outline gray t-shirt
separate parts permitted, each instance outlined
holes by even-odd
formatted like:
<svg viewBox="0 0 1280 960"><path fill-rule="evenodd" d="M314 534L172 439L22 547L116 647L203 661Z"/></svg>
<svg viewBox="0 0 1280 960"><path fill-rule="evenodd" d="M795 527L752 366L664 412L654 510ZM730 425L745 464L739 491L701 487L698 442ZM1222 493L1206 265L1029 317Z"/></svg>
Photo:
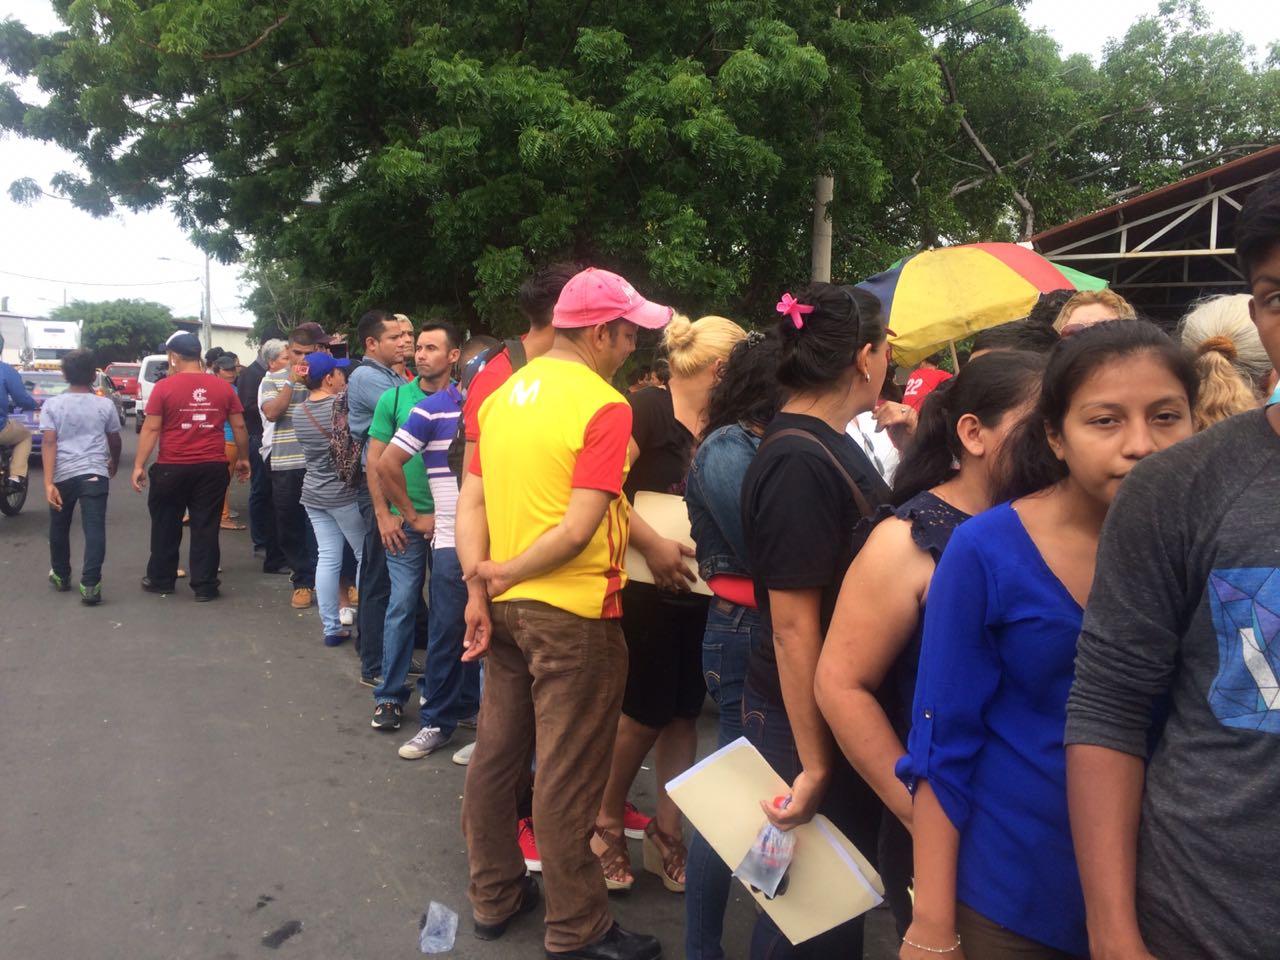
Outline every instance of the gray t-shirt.
<svg viewBox="0 0 1280 960"><path fill-rule="evenodd" d="M106 434L119 432L119 415L111 400L93 393L65 392L46 399L41 409L39 422L41 430L55 431L57 447L54 482L59 483L77 476L90 475L109 476L109 453Z"/></svg>
<svg viewBox="0 0 1280 960"><path fill-rule="evenodd" d="M1076 659L1076 676L1067 707L1066 743L1098 745L1145 758L1152 742L1139 834L1137 897L1140 925L1149 950L1162 960L1220 957L1246 960L1276 957L1275 932L1280 926L1280 897L1276 893L1280 847L1280 519L1275 506L1280 483L1280 440L1261 410L1240 415L1139 464L1125 481L1106 521ZM1161 732L1156 719L1168 707L1168 718Z"/></svg>
<svg viewBox="0 0 1280 960"><path fill-rule="evenodd" d="M318 400L309 400L298 410L294 423L296 438L305 458L305 470L300 501L305 506L329 509L356 502L355 490L346 487L337 475L329 444L332 427L334 396Z"/></svg>

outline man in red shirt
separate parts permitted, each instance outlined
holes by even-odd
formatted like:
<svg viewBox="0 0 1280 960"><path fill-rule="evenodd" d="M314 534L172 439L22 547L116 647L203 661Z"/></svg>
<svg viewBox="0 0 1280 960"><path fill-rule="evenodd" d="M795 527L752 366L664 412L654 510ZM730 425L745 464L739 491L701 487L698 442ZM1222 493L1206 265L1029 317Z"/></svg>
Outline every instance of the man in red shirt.
<svg viewBox="0 0 1280 960"><path fill-rule="evenodd" d="M529 330L520 338L524 348L526 362L547 353L551 349L555 339L552 316L555 305L564 286L581 269L572 263L554 263L540 269L523 283L518 293L519 307L529 324ZM479 410L484 401L512 375L513 367L508 351L504 348L477 373L467 387L463 410L463 417L466 442L462 475L465 476L479 439Z"/></svg>
<svg viewBox="0 0 1280 960"><path fill-rule="evenodd" d="M936 354L925 359L906 381L903 393L903 403L910 407L918 413L926 397L942 383L952 378L952 374L942 369L937 365L941 355Z"/></svg>
<svg viewBox="0 0 1280 960"><path fill-rule="evenodd" d="M222 503L229 481L224 443L224 424L229 420L237 448L234 472L241 483L249 477L248 438L239 397L230 383L204 372L199 339L194 334L178 332L166 341L169 374L155 385L147 405L132 476L132 487L140 493L150 480L148 506L151 517L151 552L142 588L153 593L173 593L176 581L184 513L190 514L191 543L189 564L191 588L198 602L218 597L219 525ZM146 463L159 444L159 453L148 474Z"/></svg>

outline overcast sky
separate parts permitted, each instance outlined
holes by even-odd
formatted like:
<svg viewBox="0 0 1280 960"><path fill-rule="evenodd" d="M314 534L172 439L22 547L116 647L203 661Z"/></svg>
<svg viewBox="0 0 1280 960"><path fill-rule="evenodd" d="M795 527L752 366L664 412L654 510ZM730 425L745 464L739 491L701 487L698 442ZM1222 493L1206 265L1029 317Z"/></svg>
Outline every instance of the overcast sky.
<svg viewBox="0 0 1280 960"><path fill-rule="evenodd" d="M46 188L52 174L76 167L70 155L51 145L0 134L0 295L8 296L10 311L40 315L66 299L98 300L132 296L168 304L178 316L199 314L204 255L189 242L171 214L162 208L144 214L122 213L95 220L63 200L46 198L26 208L8 199L7 187L15 178L32 177ZM1031 0L1023 14L1033 26L1045 28L1067 53L1084 52L1096 60L1108 38L1121 35L1134 19L1157 9L1159 0ZM1260 52L1280 34L1277 18L1260 18L1258 10L1271 5L1254 0L1215 0L1208 4L1215 26L1240 31ZM238 267L212 263L213 322L249 325L251 317L239 304L247 290L240 285ZM48 32L59 25L47 0L6 0L4 11L37 32ZM164 257L185 262L165 262Z"/></svg>

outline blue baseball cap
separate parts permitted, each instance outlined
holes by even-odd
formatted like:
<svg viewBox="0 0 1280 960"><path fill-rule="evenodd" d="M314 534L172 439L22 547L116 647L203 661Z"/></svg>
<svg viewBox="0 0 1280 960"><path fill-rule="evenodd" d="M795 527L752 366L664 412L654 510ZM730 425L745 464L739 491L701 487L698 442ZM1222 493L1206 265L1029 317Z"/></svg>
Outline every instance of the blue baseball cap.
<svg viewBox="0 0 1280 960"><path fill-rule="evenodd" d="M351 365L348 358L336 358L329 354L317 351L307 357L308 371L308 377L317 380L322 379L337 369L346 369Z"/></svg>

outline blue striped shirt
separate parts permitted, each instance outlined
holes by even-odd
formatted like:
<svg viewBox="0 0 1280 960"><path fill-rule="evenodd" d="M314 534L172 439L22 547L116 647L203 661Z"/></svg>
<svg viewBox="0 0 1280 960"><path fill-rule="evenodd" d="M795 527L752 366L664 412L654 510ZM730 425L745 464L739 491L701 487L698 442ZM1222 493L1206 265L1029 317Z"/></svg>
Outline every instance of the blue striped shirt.
<svg viewBox="0 0 1280 960"><path fill-rule="evenodd" d="M462 412L463 397L455 383L424 398L411 411L408 418L393 436L391 443L412 455L421 454L435 504L435 521L434 546L451 548L455 547L455 519L459 484L448 465L448 450L457 432Z"/></svg>

